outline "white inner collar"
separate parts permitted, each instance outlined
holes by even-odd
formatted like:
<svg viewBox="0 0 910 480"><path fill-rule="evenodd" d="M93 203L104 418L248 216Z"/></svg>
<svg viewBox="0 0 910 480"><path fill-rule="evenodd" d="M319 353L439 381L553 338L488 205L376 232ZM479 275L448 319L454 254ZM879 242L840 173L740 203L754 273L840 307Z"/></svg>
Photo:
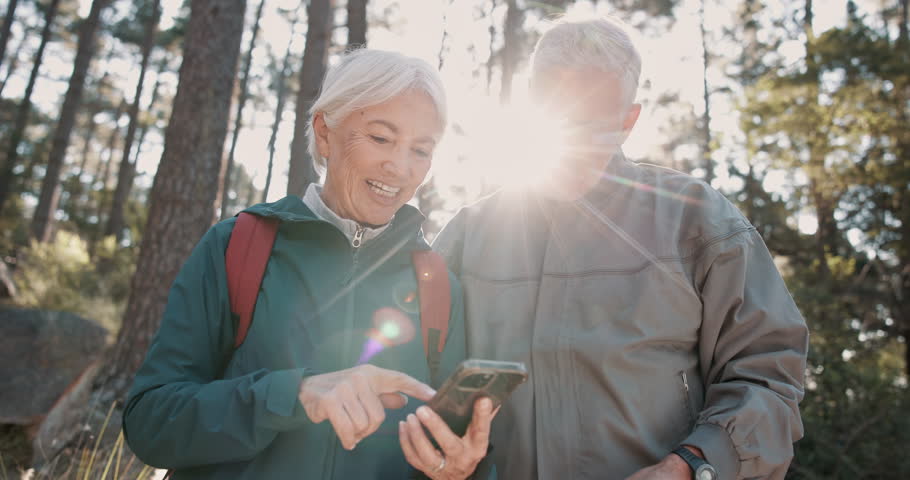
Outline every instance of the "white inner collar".
<svg viewBox="0 0 910 480"><path fill-rule="evenodd" d="M319 218L332 224L337 228L345 235L352 246L357 247L361 246L379 235L387 229L391 222L376 228L365 226L354 220L342 218L335 212L326 205L322 198L323 186L312 182L308 187L302 200L307 207ZM358 231L362 231L359 245L355 245L355 241Z"/></svg>

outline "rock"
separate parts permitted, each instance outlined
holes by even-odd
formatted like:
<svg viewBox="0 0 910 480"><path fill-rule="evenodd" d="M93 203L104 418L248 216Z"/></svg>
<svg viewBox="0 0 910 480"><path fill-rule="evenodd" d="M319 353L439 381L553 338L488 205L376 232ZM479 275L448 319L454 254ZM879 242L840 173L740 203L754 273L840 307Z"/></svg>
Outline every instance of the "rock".
<svg viewBox="0 0 910 480"><path fill-rule="evenodd" d="M69 444L79 433L83 426L92 424L90 415L95 404L90 402L93 381L97 375L100 363L96 361L86 369L64 393L36 428L38 432L31 434L33 451L32 466L42 466L55 457L63 447ZM119 423L112 426L112 430L119 431Z"/></svg>
<svg viewBox="0 0 910 480"><path fill-rule="evenodd" d="M107 331L93 322L70 313L16 309L0 309L0 423L37 426L66 391L78 386L77 381L84 376L87 370L96 360L106 345Z"/></svg>
<svg viewBox="0 0 910 480"><path fill-rule="evenodd" d="M12 279L12 273L4 261L0 260L0 299L14 299L16 296L16 290L15 285Z"/></svg>

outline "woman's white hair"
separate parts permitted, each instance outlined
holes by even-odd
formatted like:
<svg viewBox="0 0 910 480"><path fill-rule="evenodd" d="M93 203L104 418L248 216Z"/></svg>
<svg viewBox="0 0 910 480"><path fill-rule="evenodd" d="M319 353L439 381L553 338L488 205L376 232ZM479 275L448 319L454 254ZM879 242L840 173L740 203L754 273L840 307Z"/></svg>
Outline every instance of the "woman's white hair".
<svg viewBox="0 0 910 480"><path fill-rule="evenodd" d="M555 25L543 34L535 48L532 65L532 78L541 76L558 69L583 69L590 68L619 75L623 79L625 101L630 105L634 102L642 67L641 57L629 33L626 25L620 20L612 17L586 18L582 19L566 17L557 21Z"/></svg>
<svg viewBox="0 0 910 480"><path fill-rule="evenodd" d="M329 69L323 82L320 94L311 107L307 132L309 152L313 160L316 171L321 175L325 173L327 160L319 154L313 124L316 113L322 113L327 127L334 128L355 111L380 104L410 90L425 92L433 103L443 129L447 122L447 112L445 91L438 71L425 61L394 52L362 48L347 53L341 57L340 61Z"/></svg>

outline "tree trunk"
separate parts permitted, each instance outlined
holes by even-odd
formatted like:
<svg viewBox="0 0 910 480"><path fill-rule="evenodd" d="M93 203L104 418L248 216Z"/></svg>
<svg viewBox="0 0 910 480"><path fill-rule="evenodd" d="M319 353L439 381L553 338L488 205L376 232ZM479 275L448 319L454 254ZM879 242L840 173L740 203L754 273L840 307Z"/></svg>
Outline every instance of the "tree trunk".
<svg viewBox="0 0 910 480"><path fill-rule="evenodd" d="M80 177L84 174L89 163L89 159L92 149L92 144L94 140L98 125L94 119L103 109L102 101L103 101L106 83L109 76L106 72L99 80L97 85L98 99L91 104L86 115L87 119L79 169L77 176Z"/></svg>
<svg viewBox="0 0 910 480"><path fill-rule="evenodd" d="M9 0L7 8L7 12L2 26L2 30L0 30L0 66L4 62L7 44L10 37L12 24L15 18L15 11L19 0Z"/></svg>
<svg viewBox="0 0 910 480"><path fill-rule="evenodd" d="M0 85L0 96L1 96L9 80L16 70L21 52L28 41L28 37L31 29L26 26L22 37L19 41L16 48L7 65L7 70L2 82Z"/></svg>
<svg viewBox="0 0 910 480"><path fill-rule="evenodd" d="M441 71L444 65L445 54L447 53L446 45L449 35L447 21L447 13L452 6L454 0L449 0L446 4L443 10L443 30L439 50L437 56L438 61L437 70Z"/></svg>
<svg viewBox="0 0 910 480"><path fill-rule="evenodd" d="M168 59L167 54L165 54L158 66L155 83L152 90L150 102L146 112L151 113L158 100L160 90L162 74L167 69L168 63ZM144 144L145 138L150 126L147 121L142 123L133 160L134 165L137 165Z"/></svg>
<svg viewBox="0 0 910 480"><path fill-rule="evenodd" d="M910 41L910 36L908 36L908 21L910 21L910 0L900 0L900 13L899 36L898 44L903 48L907 48Z"/></svg>
<svg viewBox="0 0 910 480"><path fill-rule="evenodd" d="M302 196L310 183L318 182L319 178L307 149L307 132L309 120L309 110L319 93L327 65L328 51L331 44L333 0L311 0L307 8L308 20L308 27L302 65L299 75L299 88L297 97L295 127L292 143L288 179L287 194Z"/></svg>
<svg viewBox="0 0 910 480"><path fill-rule="evenodd" d="M151 339L158 327L166 304L169 289L182 265L195 245L215 219L219 200L219 187L224 165L223 152L243 30L246 0L193 0L186 33L184 54L172 113L165 135L165 147L150 194L148 219L142 239L139 257L121 329L107 360L109 386L119 397L124 394L131 377L142 362Z"/></svg>
<svg viewBox="0 0 910 480"><path fill-rule="evenodd" d="M489 13L490 20L490 24L488 28L489 38L489 56L486 65L486 92L489 96L491 89L493 72L497 57L494 48L494 44L496 33L496 23L493 16L496 8L498 0L491 0L491 5Z"/></svg>
<svg viewBox="0 0 910 480"><path fill-rule="evenodd" d="M141 51L140 71L133 100L128 113L129 117L129 122L126 136L124 141L123 152L118 173L118 181L113 197L107 225L104 232L105 236L114 235L117 243L121 241L125 224L125 209L132 187L135 175L136 165L131 160L131 152L139 121L140 103L150 57L154 46L161 14L160 0L153 0L151 16L146 21L144 36Z"/></svg>
<svg viewBox="0 0 910 480"><path fill-rule="evenodd" d="M249 78L253 54L259 30L260 21L265 3L265 0L261 0L256 15L247 53L244 60L240 90L231 142L224 178L224 184L222 189L221 206L221 219L227 218L230 208L231 175L234 162L236 146L242 126L243 111L249 96Z"/></svg>
<svg viewBox="0 0 910 480"><path fill-rule="evenodd" d="M107 189L110 183L110 176L113 171L114 157L117 146L120 131L119 128L119 119L123 116L126 105L125 99L121 99L113 117L112 128L109 135L106 148L107 154L102 176L101 190ZM107 210L105 207L102 211Z"/></svg>
<svg viewBox="0 0 910 480"><path fill-rule="evenodd" d="M293 36L289 38L278 81L276 94L277 100L275 115L268 144L269 156L265 185L262 194L262 202L266 202L271 181L273 169L273 163L277 136L286 103L287 92L288 72L290 68L291 48L293 40ZM295 15L290 27L290 31L294 33L298 17Z"/></svg>
<svg viewBox="0 0 910 480"><path fill-rule="evenodd" d="M83 141L83 147L81 155L81 161L76 175L78 179L83 175L88 164L88 160L91 153L91 147L96 130L97 124L92 120L100 111L95 109L89 112L89 120L86 129Z"/></svg>
<svg viewBox="0 0 910 480"><path fill-rule="evenodd" d="M4 204L8 198L13 186L13 171L18 161L18 151L26 129L31 108L31 98L43 59L43 54L52 34L53 22L57 12L60 0L51 0L46 12L44 25L39 46L34 58L33 67L23 97L18 107L15 124L10 136L6 157L0 177L0 212L2 212Z"/></svg>
<svg viewBox="0 0 910 480"><path fill-rule="evenodd" d="M511 99L512 85L513 77L517 69L518 64L523 54L522 35L521 29L524 22L524 12L517 4L517 0L506 0L507 9L503 34L504 36L504 42L501 54L502 67L501 76L500 102L503 104L509 103Z"/></svg>
<svg viewBox="0 0 910 480"><path fill-rule="evenodd" d="M705 4L707 0L702 0L700 6L700 26L701 43L703 55L703 84L704 114L701 121L702 147L702 167L705 171L705 175L704 180L710 185L715 176L714 167L714 163L712 157L712 138L710 126L711 118L711 114L710 93L708 80L709 56L706 27L705 24Z"/></svg>
<svg viewBox="0 0 910 480"><path fill-rule="evenodd" d="M809 197L813 202L816 214L818 226L815 234L815 254L819 267L819 273L822 279L826 281L830 276L830 269L827 262L826 240L828 235L827 228L827 219L830 213L820 182L820 176L824 174L824 160L819 154L814 141L810 138L807 148L809 159L806 171L809 177ZM809 102L816 103L818 96L818 88L820 80L819 68L815 56L815 38L813 24L814 17L813 10L813 0L805 0L803 26L806 38L805 48L806 52L806 60L807 80L809 87Z"/></svg>
<svg viewBox="0 0 910 480"><path fill-rule="evenodd" d="M366 36L368 23L367 22L367 4L368 0L348 0L347 5L347 20L348 34L347 47L349 50L367 46L367 41Z"/></svg>
<svg viewBox="0 0 910 480"><path fill-rule="evenodd" d="M101 182L97 205L95 205L98 219L98 228L94 230L89 242L89 252L91 257L94 257L95 248L102 237L106 218L105 214L109 211L109 205L111 196L108 191L108 187L113 168L115 151L117 150L117 141L119 137L119 120L122 116L126 107L126 101L121 99L116 110L111 124L112 126L108 139L106 149L107 154L106 159L103 163L103 170L98 174L97 170L91 182L94 187L100 176ZM99 154L99 168L101 168L101 157Z"/></svg>
<svg viewBox="0 0 910 480"><path fill-rule="evenodd" d="M103 10L110 4L112 0L94 0L88 17L82 22L78 38L78 45L73 70L61 110L60 117L54 135L39 199L38 205L35 210L31 230L32 237L44 243L49 240L60 191L60 177L75 120L81 102L87 72L92 58L96 50L96 33L101 24L100 17Z"/></svg>
<svg viewBox="0 0 910 480"><path fill-rule="evenodd" d="M253 205L255 201L257 191L254 184L255 176L254 174L253 176L248 178L248 186L247 195L245 201L246 205Z"/></svg>

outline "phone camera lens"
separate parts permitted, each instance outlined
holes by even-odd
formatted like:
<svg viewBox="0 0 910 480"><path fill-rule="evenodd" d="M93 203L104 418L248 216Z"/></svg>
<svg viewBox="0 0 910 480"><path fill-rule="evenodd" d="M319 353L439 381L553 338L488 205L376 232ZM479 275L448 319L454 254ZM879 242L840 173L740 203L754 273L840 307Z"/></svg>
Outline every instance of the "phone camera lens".
<svg viewBox="0 0 910 480"><path fill-rule="evenodd" d="M463 388L476 389L480 389L486 386L494 376L494 374L489 373L485 374L480 374L472 375L464 379L459 385L459 386Z"/></svg>

